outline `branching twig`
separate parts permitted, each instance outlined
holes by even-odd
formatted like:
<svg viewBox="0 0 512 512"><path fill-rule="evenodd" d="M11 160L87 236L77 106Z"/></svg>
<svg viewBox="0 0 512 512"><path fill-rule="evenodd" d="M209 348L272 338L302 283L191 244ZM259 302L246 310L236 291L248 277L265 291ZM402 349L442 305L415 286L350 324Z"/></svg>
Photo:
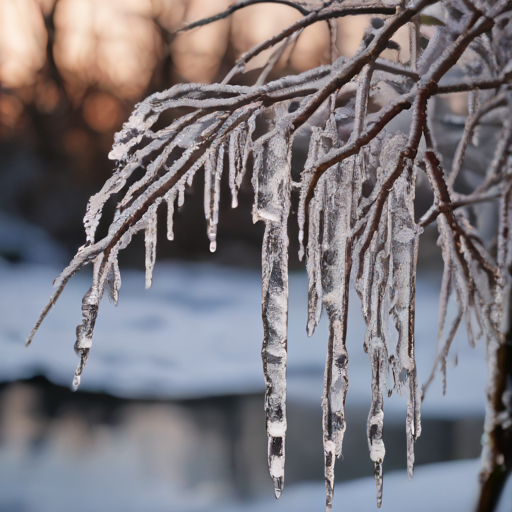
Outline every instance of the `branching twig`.
<svg viewBox="0 0 512 512"><path fill-rule="evenodd" d="M260 3L273 3L286 5L299 11L303 15L309 14L309 11L298 3L292 0L242 0L233 4L226 10L213 16L190 23L174 32L177 33L188 31L199 27L204 26L228 17L235 12L248 6Z"/></svg>

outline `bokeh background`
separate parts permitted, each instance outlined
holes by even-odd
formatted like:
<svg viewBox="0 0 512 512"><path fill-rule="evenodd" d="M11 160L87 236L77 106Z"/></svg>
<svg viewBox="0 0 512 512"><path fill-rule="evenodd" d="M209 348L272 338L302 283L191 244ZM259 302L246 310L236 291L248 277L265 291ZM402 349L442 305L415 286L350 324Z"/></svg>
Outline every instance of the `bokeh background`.
<svg viewBox="0 0 512 512"><path fill-rule="evenodd" d="M224 10L232 0L0 0L0 512L5 512L258 510L319 510L323 509L321 403L327 334L325 319L313 339L305 337L306 279L292 233L290 298L289 393L286 488L282 499L276 502L267 472L260 351L260 254L262 226L252 224L250 175L242 185L239 209L232 211L227 193L221 206L217 253L208 253L200 179L188 192L184 207L176 214L175 243L160 237L154 288L143 291L143 238L138 236L120 258L124 282L118 308L104 304L98 321L93 349L78 393L69 391L76 358L73 352L74 328L80 321L80 303L90 277L86 269L71 282L28 351L22 346L51 290L51 282L84 241L82 221L87 201L112 173L112 163L106 158L114 137L138 100L183 81L208 83L221 80L241 54L296 21L301 14L285 5L265 4L253 5L209 26L178 35L173 32L187 23ZM483 345L470 350L462 330L455 343L459 365L450 372L446 397L437 381L424 403L424 431L417 444L417 475L410 485L405 475L405 400L393 395L386 405L385 441L386 445L384 510L468 510L477 492L476 478L484 411L485 362ZM366 451L366 420L370 399L370 369L361 345L365 325L353 296L349 330L350 380L344 461L338 463L335 508L354 511L375 508L372 466ZM437 342L437 315L441 262L434 228L427 230L421 242L417 313L418 367L422 382L429 376ZM329 29L324 22L306 29L291 50L284 53L269 78L296 73L330 62ZM353 55L369 22L368 17L338 19L337 44L340 54ZM437 123L468 113L463 93L436 101ZM252 83L271 53L264 52L233 83ZM386 56L406 63L409 58L406 30L395 37L401 50L386 50ZM461 129L453 122L440 144L448 160ZM461 179L478 179L485 168L485 157L468 161L469 170ZM420 181L417 208L420 216L433 200ZM508 496L499 510L510 512ZM114 211L111 203L105 210L106 218ZM491 240L494 230L483 228Z"/></svg>

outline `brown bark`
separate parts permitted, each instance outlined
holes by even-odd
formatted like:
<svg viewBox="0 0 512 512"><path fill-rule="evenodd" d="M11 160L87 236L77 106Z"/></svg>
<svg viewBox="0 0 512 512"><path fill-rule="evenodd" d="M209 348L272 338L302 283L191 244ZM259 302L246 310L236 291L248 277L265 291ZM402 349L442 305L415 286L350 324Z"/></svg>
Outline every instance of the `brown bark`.
<svg viewBox="0 0 512 512"><path fill-rule="evenodd" d="M483 476L476 512L493 512L497 507L505 484L512 471L512 334L512 290L510 294L508 317L509 317L508 328L503 341L497 352L497 365L494 380L494 386L495 392L492 398L495 411L501 421L497 421L487 441L492 451L491 455L493 467L491 472ZM512 269L508 268L507 272L512 273Z"/></svg>

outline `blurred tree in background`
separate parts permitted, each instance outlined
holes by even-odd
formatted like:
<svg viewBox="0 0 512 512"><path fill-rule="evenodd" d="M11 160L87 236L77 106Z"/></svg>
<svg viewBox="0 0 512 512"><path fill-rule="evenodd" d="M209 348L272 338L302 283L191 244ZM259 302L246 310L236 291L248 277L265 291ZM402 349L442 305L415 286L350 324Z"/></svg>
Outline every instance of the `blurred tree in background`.
<svg viewBox="0 0 512 512"><path fill-rule="evenodd" d="M1 0L0 5L0 206L2 211L43 227L72 252L83 243L81 224L88 197L99 189L111 172L112 164L106 159L113 137L136 103L148 95L181 82L218 82L246 50L278 33L300 17L300 13L288 6L275 4L255 5L237 12L231 17L189 33L174 35L173 31L191 21L222 11L231 3L227 0ZM251 188L248 181L242 188L240 198L242 215L227 215L219 234L223 242L217 256L221 261L258 265L261 228L246 230L245 223L250 218ZM329 30L325 24L316 24L306 29L292 50L284 54L271 73L271 79L290 73L301 72L329 61ZM205 225L199 207L201 194L192 194L185 207L186 213L176 226L178 243L161 245L159 249L163 256L196 258L208 254L208 243L192 234ZM339 19L338 48L346 55L353 54L368 22L367 16L349 22ZM250 63L244 76L235 78L234 83L249 83L271 54L270 48ZM140 261L128 249L127 263ZM143 245L135 245L135 254L140 255ZM3 253L6 258L16 260L18 255ZM228 212L228 202L220 207Z"/></svg>

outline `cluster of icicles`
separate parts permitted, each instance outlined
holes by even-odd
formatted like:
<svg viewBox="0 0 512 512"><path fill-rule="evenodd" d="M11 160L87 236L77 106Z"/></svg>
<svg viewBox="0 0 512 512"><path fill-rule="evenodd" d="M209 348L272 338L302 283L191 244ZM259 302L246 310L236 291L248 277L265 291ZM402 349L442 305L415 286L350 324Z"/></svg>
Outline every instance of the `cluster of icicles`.
<svg viewBox="0 0 512 512"><path fill-rule="evenodd" d="M382 134L352 156L329 168L317 182L312 199L307 198L316 162L341 144L336 122L337 112L331 98L322 124L311 128L307 161L299 184L292 181L291 158L294 133L286 115L292 100L284 100L270 108L255 100L230 111L214 109L252 91L249 87L181 85L149 98L139 105L116 138L110 158L119 161L116 170L100 192L91 198L84 221L88 241L55 282L56 290L41 315L27 343L31 341L40 323L55 303L68 280L85 264L93 263L93 283L82 302L83 322L78 328L75 349L80 358L72 386L77 388L90 351L95 321L104 290L115 304L121 284L118 254L139 230L145 233L146 259L146 287L151 286L156 250L157 210L163 201L167 204L167 238L173 240L173 211L184 203L185 189L199 169L204 169L204 208L211 251L215 251L222 174L227 169L233 207L237 207L237 194L250 162L255 197L253 211L254 222L261 220L266 224L262 250L262 310L264 333L262 356L266 386L265 401L269 468L278 498L284 486L288 296L288 222L292 194L298 188L301 255L306 257L309 286L307 333L312 336L324 308L330 323L324 392L322 401L327 509L332 507L335 460L340 457L346 424L345 403L349 357L346 347L349 286L352 279L359 294L367 329L363 347L369 356L372 370L372 400L367 427L367 438L377 486L377 505L382 499L384 448L383 438L384 398L392 375L393 389L406 397L407 466L410 477L413 471L415 441L420 434L420 401L414 354L414 312L416 264L420 229L414 221L415 165L407 163L382 206L377 229L365 221L383 184L397 166L408 139L402 133ZM95 234L106 200L123 189L127 189L118 206L106 237L95 242ZM156 132L151 130L163 110L179 106L197 107L196 111L177 118L171 125ZM322 68L288 79L290 87L300 87L300 79L312 83L326 75L326 69ZM257 117L264 116L271 129L254 141ZM144 175L128 187L127 180L137 168L145 169ZM363 195L364 185L373 185L373 193ZM278 89L283 84L270 83L266 90Z"/></svg>

